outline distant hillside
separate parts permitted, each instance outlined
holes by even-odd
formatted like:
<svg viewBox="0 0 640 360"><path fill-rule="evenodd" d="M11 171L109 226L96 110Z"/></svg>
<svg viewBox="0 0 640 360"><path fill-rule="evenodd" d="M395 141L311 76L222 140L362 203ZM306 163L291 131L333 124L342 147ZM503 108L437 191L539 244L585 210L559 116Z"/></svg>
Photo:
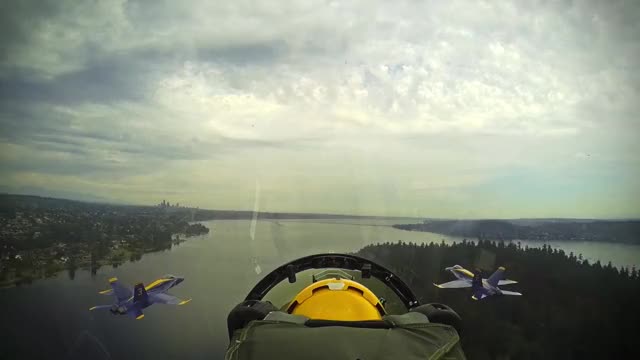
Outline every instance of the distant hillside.
<svg viewBox="0 0 640 360"><path fill-rule="evenodd" d="M615 221L595 220L547 220L541 221L527 220L527 225L523 224L524 220L511 221L507 220L433 220L418 224L399 224L393 226L401 230L430 232L454 236L492 240L543 240L584 241L618 242L623 243L640 244L640 221L634 220Z"/></svg>
<svg viewBox="0 0 640 360"><path fill-rule="evenodd" d="M162 208L157 206L137 205L123 205L94 202L88 202L31 195L0 194L0 216L12 215L17 211L29 211L38 209L45 210L51 210L60 209L81 211L90 209L95 210L116 210L120 211L147 212L161 211L175 213L182 213L189 217L193 216L193 221L217 220L248 220L253 218L253 211L241 210L215 210L186 207L168 207ZM258 212L258 219L380 219L407 219L407 217L390 217L335 214L301 213Z"/></svg>

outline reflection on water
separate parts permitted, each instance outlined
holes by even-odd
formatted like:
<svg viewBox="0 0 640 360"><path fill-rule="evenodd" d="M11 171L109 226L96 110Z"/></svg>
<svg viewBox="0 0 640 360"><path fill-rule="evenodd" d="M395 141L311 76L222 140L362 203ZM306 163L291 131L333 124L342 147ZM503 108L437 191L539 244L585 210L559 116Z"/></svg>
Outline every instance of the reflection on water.
<svg viewBox="0 0 640 360"><path fill-rule="evenodd" d="M204 223L212 230L210 234L190 239L165 252L146 254L139 261L123 264L115 268L100 268L94 278L87 271L77 270L72 281L66 273L59 274L55 278L38 281L27 287L0 290L0 306L5 309L0 334L3 340L3 356L10 358L61 358L81 359L135 358L140 359L175 358L211 359L222 358L227 344L226 316L228 311L241 300L262 276L284 262L303 256L321 252L353 252L366 245L381 242L452 242L458 239L435 234L403 231L384 226L404 221L367 219L349 220L298 220L258 221L253 241L250 236L251 221L212 221ZM108 287L107 278L116 276L125 283L132 284L141 281L147 283L166 273L184 276L186 280L170 292L180 297L194 298L188 305L178 307L155 305L145 310L146 317L140 321L114 316L107 312L88 312L91 305L108 303L112 300L96 293ZM600 258L605 263L610 260L616 265L632 265L640 260L640 246L593 243L550 243L568 252L581 253L588 259ZM538 243L523 242L523 246L542 246ZM257 274L256 265L260 266L261 274Z"/></svg>

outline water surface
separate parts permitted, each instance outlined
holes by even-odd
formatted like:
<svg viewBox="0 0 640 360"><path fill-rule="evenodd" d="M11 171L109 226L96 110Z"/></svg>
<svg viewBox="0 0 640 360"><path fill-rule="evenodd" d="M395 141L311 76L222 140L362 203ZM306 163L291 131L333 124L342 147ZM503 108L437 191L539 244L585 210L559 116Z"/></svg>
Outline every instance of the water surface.
<svg viewBox="0 0 640 360"><path fill-rule="evenodd" d="M123 264L117 268L102 267L93 278L87 271L77 270L73 281L66 272L52 279L40 280L24 287L0 290L0 305L4 312L0 328L3 346L3 358L134 359L181 358L200 359L222 359L227 344L226 315L231 308L244 298L253 285L269 271L284 262L298 257L320 252L350 252L378 242L451 242L461 240L437 234L397 230L388 225L404 221L368 219L327 220L297 220L259 221L252 232L251 221L239 220L204 222L212 230L208 235L192 238L166 252L146 254L139 262ZM89 306L111 302L111 297L98 295L97 291L108 288L107 278L114 276L129 284L141 281L147 283L167 273L185 276L186 280L171 292L176 296L194 299L187 305L178 307L155 305L145 310L146 317L140 321L112 315L108 312L88 312ZM547 242L552 246L579 253L591 260L611 261L616 265L631 265L640 262L639 246L602 243L577 243ZM523 245L539 246L543 243L523 242Z"/></svg>

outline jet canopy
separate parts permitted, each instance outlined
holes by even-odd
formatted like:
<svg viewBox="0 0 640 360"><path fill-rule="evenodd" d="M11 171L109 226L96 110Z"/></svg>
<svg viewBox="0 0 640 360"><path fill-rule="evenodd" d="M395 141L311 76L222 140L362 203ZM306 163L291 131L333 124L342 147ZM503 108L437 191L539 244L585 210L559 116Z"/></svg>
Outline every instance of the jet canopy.
<svg viewBox="0 0 640 360"><path fill-rule="evenodd" d="M298 259L278 267L262 279L249 293L245 300L262 300L269 301L281 310L294 314L303 314L310 318L341 319L378 319L388 313L403 313L420 304L417 298L410 288L394 273L373 261L346 254L317 254ZM336 315L341 311L349 312L351 315ZM357 312L361 316L354 316Z"/></svg>
<svg viewBox="0 0 640 360"><path fill-rule="evenodd" d="M457 330L461 324L461 319L455 311L443 304L429 304L421 305L412 291L395 273L372 261L348 254L318 254L295 260L279 267L264 277L249 293L244 301L231 310L227 319L230 342L225 358L241 360L266 359L373 359L464 359Z"/></svg>

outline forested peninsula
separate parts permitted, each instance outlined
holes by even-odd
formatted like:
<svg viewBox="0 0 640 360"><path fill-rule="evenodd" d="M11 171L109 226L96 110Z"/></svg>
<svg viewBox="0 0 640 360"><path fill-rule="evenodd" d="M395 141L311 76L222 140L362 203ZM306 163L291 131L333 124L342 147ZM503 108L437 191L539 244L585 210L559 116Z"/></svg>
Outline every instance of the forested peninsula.
<svg viewBox="0 0 640 360"><path fill-rule="evenodd" d="M637 269L617 269L610 264L592 263L545 245L541 248L520 247L516 244L481 240L476 242L462 242L447 246L444 242L437 244L388 243L364 247L358 254L388 267L402 277L414 291L422 303L439 302L450 306L460 314L463 320L462 343L468 358L476 360L493 359L623 359L640 358L640 349L637 345L637 326L640 322L640 312L636 311L640 295L640 279ZM492 296L479 301L472 300L469 289L439 289L432 284L454 280L443 268L457 264L473 270L480 269L486 278L499 266L506 266L508 279L518 280L518 284L509 285L507 289L522 292L523 296Z"/></svg>

